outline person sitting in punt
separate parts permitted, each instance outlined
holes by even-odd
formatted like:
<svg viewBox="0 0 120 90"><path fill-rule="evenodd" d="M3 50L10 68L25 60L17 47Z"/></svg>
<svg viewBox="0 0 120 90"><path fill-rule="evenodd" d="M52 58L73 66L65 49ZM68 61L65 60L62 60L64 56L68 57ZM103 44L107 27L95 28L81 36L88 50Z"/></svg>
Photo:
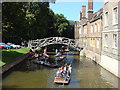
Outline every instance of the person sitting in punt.
<svg viewBox="0 0 120 90"><path fill-rule="evenodd" d="M72 68L72 67L71 63L68 67L68 72L70 76Z"/></svg>
<svg viewBox="0 0 120 90"><path fill-rule="evenodd" d="M43 54L45 57L49 58L49 55L47 53L47 47L45 47Z"/></svg>
<svg viewBox="0 0 120 90"><path fill-rule="evenodd" d="M60 53L62 52L57 52L55 56L56 57L60 57Z"/></svg>
<svg viewBox="0 0 120 90"><path fill-rule="evenodd" d="M34 52L30 49L31 50L27 53L32 56L33 54L34 56Z"/></svg>
<svg viewBox="0 0 120 90"><path fill-rule="evenodd" d="M71 77L70 76L69 71L67 71L67 78Z"/></svg>
<svg viewBox="0 0 120 90"><path fill-rule="evenodd" d="M43 52L43 56L46 58L49 58L49 55L48 55L44 53Z"/></svg>
<svg viewBox="0 0 120 90"><path fill-rule="evenodd" d="M63 66L62 66L61 69L63 72L65 67Z"/></svg>
<svg viewBox="0 0 120 90"><path fill-rule="evenodd" d="M65 65L61 67L61 73L62 77L65 77L67 73L66 66L67 65Z"/></svg>
<svg viewBox="0 0 120 90"><path fill-rule="evenodd" d="M56 74L57 77L61 77L61 69L60 67Z"/></svg>
<svg viewBox="0 0 120 90"><path fill-rule="evenodd" d="M34 57L37 58L39 57L39 54L37 53L35 53Z"/></svg>
<svg viewBox="0 0 120 90"><path fill-rule="evenodd" d="M44 53L40 54L39 55L39 59L45 59L45 56L42 54Z"/></svg>
<svg viewBox="0 0 120 90"><path fill-rule="evenodd" d="M40 64L44 64L45 62L44 61L40 61Z"/></svg>
<svg viewBox="0 0 120 90"><path fill-rule="evenodd" d="M55 49L55 53L57 54L58 53L58 49Z"/></svg>
<svg viewBox="0 0 120 90"><path fill-rule="evenodd" d="M55 64L58 64L58 61L62 61L65 57L66 56L63 56L62 52L59 52L54 56L58 58L55 59Z"/></svg>
<svg viewBox="0 0 120 90"><path fill-rule="evenodd" d="M62 61L65 57L65 55L64 57L62 53L61 52L59 59L60 57L59 61Z"/></svg>
<svg viewBox="0 0 120 90"><path fill-rule="evenodd" d="M43 64L47 65L51 65L50 62L46 62Z"/></svg>

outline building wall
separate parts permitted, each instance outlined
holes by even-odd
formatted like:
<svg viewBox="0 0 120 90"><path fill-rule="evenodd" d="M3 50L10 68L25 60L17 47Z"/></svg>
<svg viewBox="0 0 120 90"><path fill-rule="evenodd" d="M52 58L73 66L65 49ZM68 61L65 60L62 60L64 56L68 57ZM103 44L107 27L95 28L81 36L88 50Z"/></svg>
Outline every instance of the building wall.
<svg viewBox="0 0 120 90"><path fill-rule="evenodd" d="M98 20L91 22L88 21L85 25L81 25L81 29L79 29L79 33L80 31L79 36L79 40L81 43L80 47L82 47L85 49L80 53L85 53L80 55L84 55L96 61L96 62L100 62L101 52L101 43L102 35L101 37L102 27L102 23L101 25L102 19L98 19Z"/></svg>
<svg viewBox="0 0 120 90"><path fill-rule="evenodd" d="M79 30L80 22L79 21L75 21L74 30L75 33L73 34L75 34L74 37L77 41L79 37Z"/></svg>
<svg viewBox="0 0 120 90"><path fill-rule="evenodd" d="M118 67L120 63L120 57L119 59L120 53L119 49L120 45L119 47L120 43L119 45L120 36L119 38L120 32L120 27L119 29L120 22L119 24L120 19L118 19L118 23L114 24L114 17L113 19L114 15L113 12L114 8L116 8L117 6L118 10L118 18L120 14L120 9L119 11L120 5L118 5L118 2L106 2L108 3L104 3L103 6L103 25L102 40L102 45L101 60L100 65L104 67L106 69L111 72L115 75L119 77L120 77L120 69L118 69ZM106 25L106 12L108 12L108 25ZM114 39L114 35L117 35L116 42L117 47L114 46L115 41Z"/></svg>
<svg viewBox="0 0 120 90"><path fill-rule="evenodd" d="M102 30L101 26L102 28L101 21L103 20L99 19L93 22L89 23L89 27L88 31L89 29L88 36L88 40L87 38L88 42L87 46L88 44L87 48L86 55L87 56L94 60L98 63L100 62L101 50L101 40L102 36L101 35Z"/></svg>
<svg viewBox="0 0 120 90"><path fill-rule="evenodd" d="M86 23L84 22L83 24L82 20L80 21L79 32L77 34L79 35L80 47L84 48L80 55L84 55L94 60L101 65L101 66L109 71L115 75L119 77L120 77L120 19L120 0L118 0L119 2L104 2L106 0L103 0L103 12L102 18L100 18L91 22L90 18ZM114 16L117 15L113 13L116 7L117 9L118 7L118 23L114 23ZM108 23L106 26L106 15L107 13L105 12L108 12ZM95 27L96 29L96 24L98 25L96 30ZM99 44L98 46L98 42L99 40Z"/></svg>

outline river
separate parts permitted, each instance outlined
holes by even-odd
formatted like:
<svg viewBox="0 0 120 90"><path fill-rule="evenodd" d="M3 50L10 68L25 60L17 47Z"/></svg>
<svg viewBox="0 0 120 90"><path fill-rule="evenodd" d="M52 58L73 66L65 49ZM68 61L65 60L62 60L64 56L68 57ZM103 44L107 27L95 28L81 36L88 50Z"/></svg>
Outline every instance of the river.
<svg viewBox="0 0 120 90"><path fill-rule="evenodd" d="M118 88L118 78L91 60L85 57L81 57L78 55L73 55L73 52L69 52L66 56L68 61L71 62L73 67L71 76L71 80L69 84L67 85L61 85L53 83L55 75L58 68L51 68L40 65L34 64L31 61L27 60L27 59L18 65L13 69L4 75L3 82L2 80L3 86L2 84L3 88ZM54 56L53 55L49 56L52 57L54 60Z"/></svg>

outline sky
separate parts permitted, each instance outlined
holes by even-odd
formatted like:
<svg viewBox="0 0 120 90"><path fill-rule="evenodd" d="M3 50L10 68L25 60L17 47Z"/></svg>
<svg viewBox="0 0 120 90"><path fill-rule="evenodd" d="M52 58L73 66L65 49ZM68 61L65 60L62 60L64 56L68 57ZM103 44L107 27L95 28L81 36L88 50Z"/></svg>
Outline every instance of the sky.
<svg viewBox="0 0 120 90"><path fill-rule="evenodd" d="M88 2L87 1L83 2L61 2L57 1L59 2L56 1L55 3L50 3L50 8L55 12L53 13L63 14L68 20L79 21L79 17L80 15L79 14L82 9L81 10L82 5L86 5L86 16L87 16ZM93 4L93 8L94 12L95 12L102 8L102 1L98 1L100 2L94 2Z"/></svg>

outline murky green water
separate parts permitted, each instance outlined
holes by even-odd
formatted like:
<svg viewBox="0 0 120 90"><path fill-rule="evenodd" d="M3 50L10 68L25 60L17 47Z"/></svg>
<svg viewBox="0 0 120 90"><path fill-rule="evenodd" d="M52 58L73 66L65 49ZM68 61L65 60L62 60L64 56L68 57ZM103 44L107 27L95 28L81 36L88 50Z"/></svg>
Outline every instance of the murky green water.
<svg viewBox="0 0 120 90"><path fill-rule="evenodd" d="M3 89L4 87L7 88L118 88L118 78L101 67L90 60L86 58L79 57L78 55L67 55L67 60L70 62L72 62L73 68L71 77L71 81L70 81L69 85L64 85L54 84L53 80L54 80L55 75L58 68L50 68L43 66L34 64L28 60L25 61L18 65L17 65L16 69L9 73L3 80Z"/></svg>

